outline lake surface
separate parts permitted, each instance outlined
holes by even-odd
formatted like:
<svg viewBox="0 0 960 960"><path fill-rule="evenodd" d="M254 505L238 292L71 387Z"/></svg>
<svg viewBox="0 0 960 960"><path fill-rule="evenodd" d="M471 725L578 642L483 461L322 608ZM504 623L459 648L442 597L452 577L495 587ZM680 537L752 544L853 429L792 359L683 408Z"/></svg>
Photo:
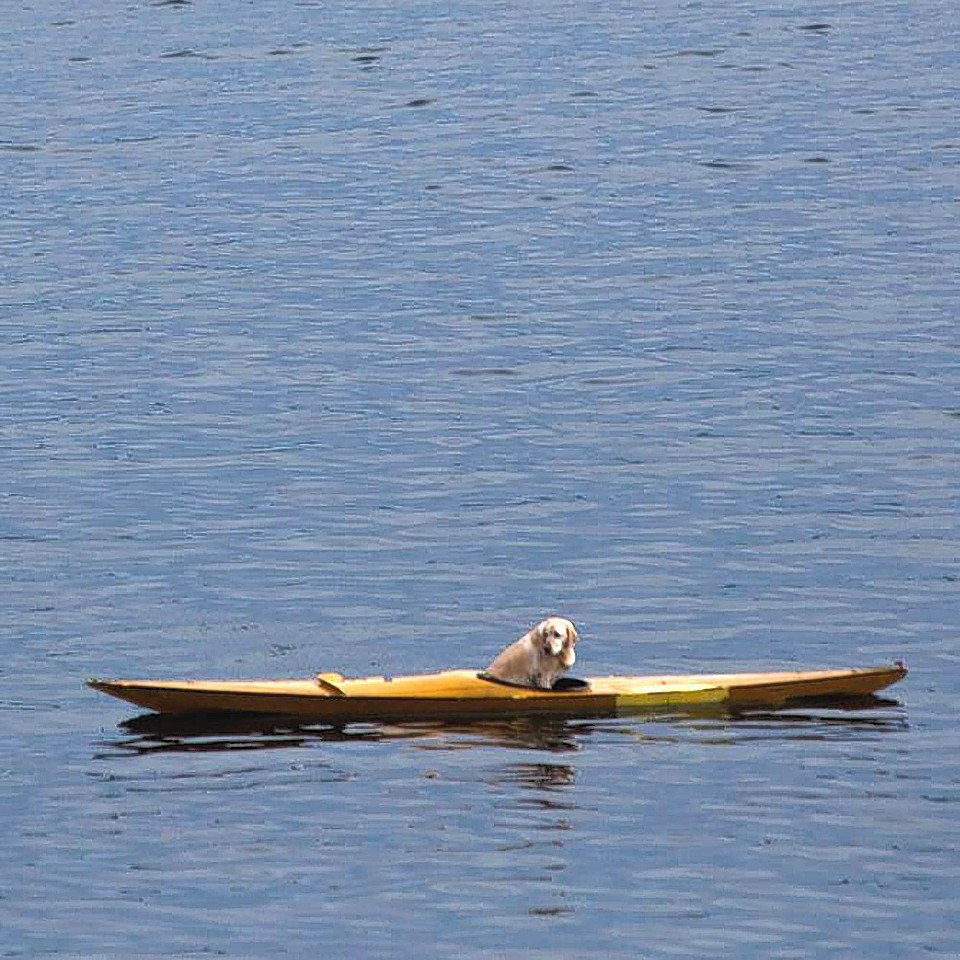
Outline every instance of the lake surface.
<svg viewBox="0 0 960 960"><path fill-rule="evenodd" d="M370 2L9 2L4 5L0 141L0 577L0 957L48 957L747 958L949 958L960 954L960 781L956 713L960 684L960 241L960 36L952 3L774 5ZM479 667L548 611L570 615L581 628L580 675L868 665L905 657L912 672L885 707L741 717L638 717L616 721L204 730L156 724L82 686L84 676L255 677Z"/></svg>

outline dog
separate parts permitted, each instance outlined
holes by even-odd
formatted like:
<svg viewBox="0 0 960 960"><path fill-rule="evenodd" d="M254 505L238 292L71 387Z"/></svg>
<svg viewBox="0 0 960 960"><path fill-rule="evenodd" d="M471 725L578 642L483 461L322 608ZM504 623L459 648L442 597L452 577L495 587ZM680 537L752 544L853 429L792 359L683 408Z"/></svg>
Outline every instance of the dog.
<svg viewBox="0 0 960 960"><path fill-rule="evenodd" d="M501 652L483 672L485 676L508 683L550 690L558 677L576 662L575 646L579 638L576 628L571 621L560 617L548 617Z"/></svg>

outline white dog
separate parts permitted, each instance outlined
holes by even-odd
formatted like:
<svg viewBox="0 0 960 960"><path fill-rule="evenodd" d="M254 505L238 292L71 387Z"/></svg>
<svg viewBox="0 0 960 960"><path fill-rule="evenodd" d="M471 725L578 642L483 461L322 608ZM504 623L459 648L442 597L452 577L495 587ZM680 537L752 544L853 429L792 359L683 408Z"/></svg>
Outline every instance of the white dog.
<svg viewBox="0 0 960 960"><path fill-rule="evenodd" d="M579 638L574 624L565 618L551 617L540 623L500 653L484 672L487 676L509 683L546 689L550 689L558 677L576 662L575 646Z"/></svg>

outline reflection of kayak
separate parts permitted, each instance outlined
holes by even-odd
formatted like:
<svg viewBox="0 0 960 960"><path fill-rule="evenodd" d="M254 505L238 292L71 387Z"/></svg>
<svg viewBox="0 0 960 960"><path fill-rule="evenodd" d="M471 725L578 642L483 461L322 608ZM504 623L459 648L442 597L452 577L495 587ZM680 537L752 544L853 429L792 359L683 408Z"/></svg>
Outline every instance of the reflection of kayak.
<svg viewBox="0 0 960 960"><path fill-rule="evenodd" d="M159 713L257 713L299 717L334 723L387 720L444 719L454 720L539 715L598 717L658 710L686 711L707 708L731 709L777 708L815 700L849 700L873 694L903 678L908 670L899 662L889 667L840 670L630 677L597 677L583 681L561 680L552 691L515 686L488 679L474 671L458 670L426 675L348 679L330 672L309 679L228 681L88 680L90 687Z"/></svg>

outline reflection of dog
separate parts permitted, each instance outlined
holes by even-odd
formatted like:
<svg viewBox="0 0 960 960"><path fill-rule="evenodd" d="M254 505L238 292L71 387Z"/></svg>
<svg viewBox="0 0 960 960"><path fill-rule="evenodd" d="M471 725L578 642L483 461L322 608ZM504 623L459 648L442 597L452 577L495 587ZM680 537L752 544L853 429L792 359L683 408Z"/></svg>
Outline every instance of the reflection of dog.
<svg viewBox="0 0 960 960"><path fill-rule="evenodd" d="M558 617L550 617L540 623L500 653L485 671L488 676L510 683L541 688L550 689L561 674L576 662L575 646L579 638L574 624L569 620Z"/></svg>

